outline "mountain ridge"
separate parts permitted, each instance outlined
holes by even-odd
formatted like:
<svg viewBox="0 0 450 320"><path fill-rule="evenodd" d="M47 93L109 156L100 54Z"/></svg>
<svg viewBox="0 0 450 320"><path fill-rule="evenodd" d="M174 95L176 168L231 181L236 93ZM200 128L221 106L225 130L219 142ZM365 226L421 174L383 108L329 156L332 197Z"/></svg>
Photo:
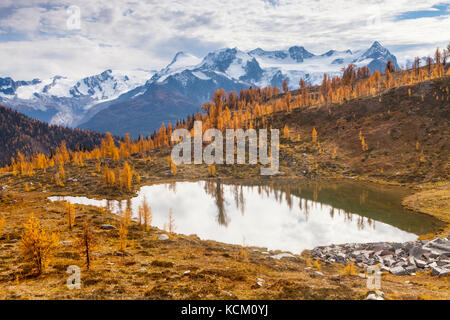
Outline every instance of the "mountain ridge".
<svg viewBox="0 0 450 320"><path fill-rule="evenodd" d="M54 125L49 124L36 119L32 119L17 111L0 105L0 145L2 145L2 151L0 154L0 165L4 165L9 163L11 157L16 157L19 151L26 156L30 156L37 153L49 154L64 141L70 150L74 150L78 148L82 149L86 148L89 149L99 145L104 137L104 134Z"/></svg>
<svg viewBox="0 0 450 320"><path fill-rule="evenodd" d="M0 103L7 105L29 116L54 124L59 124L105 132L108 120L111 133L123 135L126 131L146 135L159 127L162 122L175 121L197 111L202 103L209 100L215 89L224 89L228 91L237 91L250 87L282 86L282 82L286 79L290 89L296 88L300 78L313 85L320 83L325 73L331 76L341 75L342 68L352 63L359 67L368 66L371 71L379 70L383 71L387 61L392 60L398 69L397 58L376 40L367 50L329 50L321 54L315 54L307 50L302 46L292 46L286 49L269 51L259 48L248 51L242 51L237 48L223 48L210 52L201 58L183 51L177 52L169 64L158 71L143 73L139 75L116 72L109 69L99 74L76 81L59 75L47 80L15 81L10 78L0 78ZM148 126L137 128L131 125L134 116L129 107L133 110L139 104L140 116L145 108ZM111 120L130 122L129 128ZM183 103L185 108L174 103ZM159 100L163 95L167 101ZM169 98L168 93L172 93L173 97ZM145 95L148 90L151 94Z"/></svg>
<svg viewBox="0 0 450 320"><path fill-rule="evenodd" d="M343 67L353 62L357 67L369 65L372 71L379 70L383 71L388 60L392 60L397 69L398 67L396 57L376 41L367 50L345 51L330 50L317 56L300 46L294 46L285 50L267 51L259 48L245 52L235 48L223 48L210 52L202 59L183 52L178 52L167 66L154 74L150 80L142 87L141 91L172 92L174 98L171 102L158 100L162 95L150 95L153 100L148 100L149 95L141 95L128 100L112 101L109 107L102 110L95 115L88 121L78 126L85 129L105 131L107 127L115 134L122 135L128 131L134 138L140 134L147 135L160 126L162 122L175 122L198 110L203 102L208 101L216 88L238 92L242 89L250 87L282 86L283 81L287 78L290 89L297 88L300 76L311 84L319 84L324 73L334 76L341 75ZM137 114L130 112L130 106L139 106L139 117L145 117L147 125L135 128ZM187 107L174 104L174 101L183 101ZM122 112L127 109L126 115ZM108 119L118 119L113 121ZM147 113L143 114L144 109Z"/></svg>

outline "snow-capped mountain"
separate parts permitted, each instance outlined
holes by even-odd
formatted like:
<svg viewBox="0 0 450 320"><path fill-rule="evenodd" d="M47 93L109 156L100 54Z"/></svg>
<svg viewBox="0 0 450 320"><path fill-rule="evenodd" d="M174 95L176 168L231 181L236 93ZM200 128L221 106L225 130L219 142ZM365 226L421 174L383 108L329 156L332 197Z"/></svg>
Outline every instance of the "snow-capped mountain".
<svg viewBox="0 0 450 320"><path fill-rule="evenodd" d="M376 70L383 71L388 60L392 60L398 69L397 58L378 42L374 42L368 50L358 50L353 52L349 50L341 51L331 50L319 55L314 54L299 46L293 46L286 50L266 51L260 48L245 52L235 48L226 48L209 53L202 60L191 55L181 52L177 53L171 63L165 68L158 72L147 82L146 86L157 85L164 85L177 86L183 92L183 88L198 87L201 82L204 86L209 82L220 84L231 80L234 84L228 87L236 87L232 90L242 87L257 86L261 87L268 86L281 86L283 80L288 79L290 89L297 87L300 77L312 84L320 84L324 73L334 76L342 74L342 68L352 63L357 67L368 66L372 72ZM205 100L205 94L193 93L191 89L189 94ZM211 93L209 91L206 95L206 101Z"/></svg>
<svg viewBox="0 0 450 320"><path fill-rule="evenodd" d="M200 63L196 63L199 59L183 53L177 53L172 62L165 68L153 76L148 84L169 82L171 77L188 85L188 74L193 76L202 81L210 80L217 76L224 76L231 80L240 82L247 85L264 87L270 85L280 86L283 80L287 79L291 88L297 87L300 77L312 84L320 84L324 73L334 76L341 75L343 67L353 63L356 67L368 66L372 72L376 70L384 71L387 61L392 60L398 69L397 58L378 42L374 42L368 50L358 50L353 52L349 50L341 51L331 50L318 56L308 51L303 47L293 46L286 50L268 51L258 48L247 52L241 51L236 48L231 49L227 48L209 53Z"/></svg>
<svg viewBox="0 0 450 320"><path fill-rule="evenodd" d="M247 52L234 48L227 48L214 51L209 53L202 59L183 52L178 52L167 66L154 74L143 87L138 87L116 100L109 102L107 107L97 113L88 121L80 125L81 128L103 131L109 130L115 134L122 135L127 132L136 137L140 134L146 135L150 134L164 122L170 121L174 122L199 110L201 103L209 100L214 90L222 88L228 91L233 90L237 92L241 89L251 87L277 86L281 87L283 80L287 79L291 89L298 87L300 77L312 84L320 84L324 73L334 76L342 74L342 68L352 63L359 67L367 65L372 71L379 70L383 71L388 60L392 60L398 69L396 57L378 42L374 42L371 47L365 50L353 51L349 50L341 51L331 50L319 55L314 54L299 46L294 46L284 50L268 51L258 48Z"/></svg>
<svg viewBox="0 0 450 320"><path fill-rule="evenodd" d="M383 71L388 60L392 60L398 69L397 58L376 40L367 50L348 50L340 51L330 50L322 54L314 54L300 46L294 46L284 50L267 51L260 48L245 52L235 48L225 48L211 52L202 58L183 52L178 52L167 66L157 72L149 71L116 71L108 70L96 75L76 80L58 76L46 80L16 81L10 78L0 78L0 103L16 109L32 117L51 123L83 128L122 135L128 132L136 138L139 134L149 135L164 122L170 121L174 122L199 110L201 103L208 101L216 88L239 92L242 88L273 86L281 87L283 80L287 78L290 89L297 88L300 77L312 84L320 84L324 73L334 76L342 74L342 68L352 63L358 67L368 66L372 72L376 70Z"/></svg>
<svg viewBox="0 0 450 320"><path fill-rule="evenodd" d="M71 79L61 76L56 76L52 78L43 80L37 79L30 81L15 81L10 78L0 78L0 103L16 109L27 115L55 124L70 126L74 127L83 122L89 120L90 109L97 104L116 99L122 94L144 84L154 72L146 71L139 71L128 72L107 70L99 74L81 79Z"/></svg>

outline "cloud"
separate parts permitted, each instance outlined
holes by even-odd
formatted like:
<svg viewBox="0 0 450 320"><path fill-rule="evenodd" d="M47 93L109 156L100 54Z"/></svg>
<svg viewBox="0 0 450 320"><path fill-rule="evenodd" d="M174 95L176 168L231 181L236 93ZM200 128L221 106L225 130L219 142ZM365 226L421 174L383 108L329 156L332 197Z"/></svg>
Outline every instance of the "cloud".
<svg viewBox="0 0 450 320"><path fill-rule="evenodd" d="M89 75L106 68L161 68L171 60L176 51L185 51L201 57L212 50L224 47L237 47L243 50L250 50L257 47L268 49L286 48L293 45L302 45L316 54L331 49L339 50L365 48L375 40L404 54L413 55L408 49L411 45L420 43L422 48L432 48L448 41L448 35L435 30L450 30L450 18L448 13L434 16L408 14L408 19L398 19L407 12L427 12L439 6L440 1L426 0L403 0L391 1L383 0L365 1L281 0L277 1L253 0L204 0L130 1L110 0L90 1L86 0L60 1L3 0L0 4L0 40L2 47L0 54L1 61L14 61L14 65L2 63L0 67L0 76L11 76L25 79L51 76L56 73L70 76ZM67 21L70 17L67 8L74 5L80 8L80 29L67 29Z"/></svg>

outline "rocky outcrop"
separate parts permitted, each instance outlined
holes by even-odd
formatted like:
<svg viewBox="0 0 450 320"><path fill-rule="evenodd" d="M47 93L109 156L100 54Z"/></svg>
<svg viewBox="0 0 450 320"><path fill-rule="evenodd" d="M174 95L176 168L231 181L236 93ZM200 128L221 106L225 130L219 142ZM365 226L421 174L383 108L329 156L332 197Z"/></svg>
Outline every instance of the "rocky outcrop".
<svg viewBox="0 0 450 320"><path fill-rule="evenodd" d="M366 269L369 266L380 265L382 271L386 271L396 275L408 275L420 270L425 271L431 270L431 274L442 277L450 274L450 236L445 239L438 238L431 241L425 240L419 240L414 242L398 243L392 243L382 242L376 243L336 245L317 247L312 250L313 257L319 258L328 263L337 263L346 264L353 260L358 267Z"/></svg>

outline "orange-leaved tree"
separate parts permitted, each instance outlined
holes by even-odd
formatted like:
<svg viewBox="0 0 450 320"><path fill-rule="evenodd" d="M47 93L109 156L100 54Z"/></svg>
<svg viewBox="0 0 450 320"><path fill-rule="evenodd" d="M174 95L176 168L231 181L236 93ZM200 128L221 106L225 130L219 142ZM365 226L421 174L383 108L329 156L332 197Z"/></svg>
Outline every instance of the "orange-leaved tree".
<svg viewBox="0 0 450 320"><path fill-rule="evenodd" d="M51 260L51 256L54 250L58 245L59 237L56 233L50 232L44 228L41 228L39 219L36 218L32 215L24 227L24 231L22 233L22 238L20 242L20 249L26 260L31 261L31 262L37 270L38 274L42 274L45 270Z"/></svg>

